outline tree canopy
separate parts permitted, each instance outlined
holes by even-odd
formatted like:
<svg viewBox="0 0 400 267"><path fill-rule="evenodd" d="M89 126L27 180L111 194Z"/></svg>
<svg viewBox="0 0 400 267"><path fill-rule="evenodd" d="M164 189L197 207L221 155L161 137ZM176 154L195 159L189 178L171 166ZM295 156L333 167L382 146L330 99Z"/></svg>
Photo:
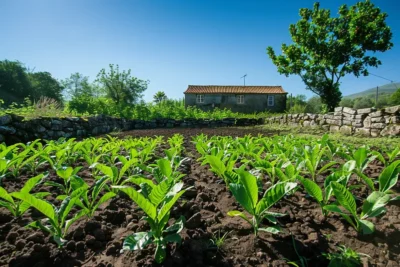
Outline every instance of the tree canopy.
<svg viewBox="0 0 400 267"><path fill-rule="evenodd" d="M391 41L392 35L391 29L386 23L387 14L382 11L367 0L349 7L343 4L339 9L339 17L330 17L330 10L320 8L319 2L315 3L313 9L303 8L299 12L301 19L295 24L290 25L289 30L294 44L282 44L282 55L277 55L272 47L267 47L267 52L272 61L277 67L279 73L287 76L292 75L299 75L305 84L307 89L320 96L323 103L331 110L339 104L342 95L339 88L341 78L348 74L354 74L357 78L361 75L368 76L368 67L378 67L382 63L376 56L372 56L367 52L383 52L388 50L394 45Z"/></svg>
<svg viewBox="0 0 400 267"><path fill-rule="evenodd" d="M0 89L2 93L1 97L4 101L6 105L16 102L18 103L23 102L24 98L29 96L32 94L31 87L31 83L25 68L19 61L11 61L5 60L0 62Z"/></svg>
<svg viewBox="0 0 400 267"><path fill-rule="evenodd" d="M162 91L158 91L153 97L155 103L159 103L167 99L167 98L166 94Z"/></svg>
<svg viewBox="0 0 400 267"><path fill-rule="evenodd" d="M20 103L24 102L24 98L28 98L32 101L37 101L42 97L46 97L54 99L58 101L62 101L62 97L61 93L63 89L62 85L48 72L28 72L25 66L18 61L13 61L5 60L0 62L0 83L1 97L7 106L13 102Z"/></svg>
<svg viewBox="0 0 400 267"><path fill-rule="evenodd" d="M125 70L121 72L118 65L110 64L108 73L104 68L100 71L97 77L97 82L102 86L103 86L107 96L112 99L118 104L133 104L138 102L142 96L142 94L147 88L148 82L131 76L131 70L125 71Z"/></svg>

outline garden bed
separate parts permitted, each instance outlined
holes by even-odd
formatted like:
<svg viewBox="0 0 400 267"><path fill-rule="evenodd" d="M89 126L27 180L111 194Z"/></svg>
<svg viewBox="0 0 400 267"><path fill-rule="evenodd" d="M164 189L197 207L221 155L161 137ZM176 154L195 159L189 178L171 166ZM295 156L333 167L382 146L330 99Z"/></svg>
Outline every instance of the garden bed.
<svg viewBox="0 0 400 267"><path fill-rule="evenodd" d="M324 217L318 204L306 194L304 190L298 190L293 194L285 197L273 207L271 211L288 214L278 220L283 229L281 233L273 234L261 232L256 238L249 223L237 217L228 217L227 212L241 208L222 180L212 172L207 165L202 166L197 160L200 156L190 138L198 134L240 136L247 134L256 135L263 132L259 129L233 129L178 129L185 137L183 156L192 159L179 169L186 175L183 179L185 186L194 186L183 195L171 213L171 217L176 219L182 215L186 218L185 227L181 233L182 245L168 245L166 259L162 265L167 266L288 266L290 261L299 263L300 256L307 260L308 266L327 266L329 262L322 254L337 251L337 246L342 245L370 256L363 259L365 263L374 266L399 266L400 258L400 201L389 202L387 213L380 217L370 219L376 225L376 231L370 235L361 235L342 218L334 213ZM69 240L63 248L59 249L51 236L39 230L28 229L23 226L43 216L34 209L30 209L20 218L14 218L8 210L0 207L0 266L150 266L157 265L153 259L154 249L152 245L145 249L137 252L120 252L125 237L134 232L150 230L146 221L139 219L145 214L123 193L102 205L91 220L81 219L71 227L66 239ZM118 137L131 136L135 137L161 135L169 137L178 130L139 130L121 133ZM32 174L24 173L15 179L3 179L3 187L9 192L18 191ZM57 188L40 184L33 192L48 191L52 193L46 200L59 206L61 201L55 199L60 193ZM383 169L382 164L375 159L364 172L371 178L377 178ZM74 166L83 166L78 175L89 183L93 184L93 178L86 162L78 161ZM61 180L54 171L45 166L41 171L49 171L48 180L56 182ZM219 248L215 245L215 241L226 233L226 238ZM364 190L356 190L355 198L366 198ZM156 150L156 156L161 156L162 150L168 147L164 144ZM318 184L322 183L328 173L317 177ZM399 183L392 189L399 192Z"/></svg>

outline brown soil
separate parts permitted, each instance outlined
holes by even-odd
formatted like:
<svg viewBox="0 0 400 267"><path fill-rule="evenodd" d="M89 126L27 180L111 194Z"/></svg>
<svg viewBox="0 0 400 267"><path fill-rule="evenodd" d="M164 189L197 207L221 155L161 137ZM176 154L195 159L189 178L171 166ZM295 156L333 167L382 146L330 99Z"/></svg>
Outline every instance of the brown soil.
<svg viewBox="0 0 400 267"><path fill-rule="evenodd" d="M274 211L289 214L278 221L285 231L274 235L262 232L255 238L249 224L240 219L227 216L227 212L234 209L241 209L233 197L217 177L197 161L198 155L191 141L191 136L198 134L242 136L250 133L254 135L265 132L255 129L232 129L192 129L142 130L123 133L119 136L147 136L162 135L167 137L178 132L185 136L186 156L192 158L191 163L180 170L188 175L184 178L185 186L195 186L187 191L177 206L173 209L171 217L176 218L183 214L187 220L185 229L181 233L183 241L180 246L172 245L168 247L167 258L162 266L288 266L287 261L299 261L297 253L307 259L308 266L327 266L328 262L320 253L335 251L338 244L345 245L360 253L369 254L367 266L400 266L400 201L389 204L387 214L379 218L372 219L376 226L376 232L368 236L361 236L346 222L340 217L331 214L328 218L324 218L318 205L300 190L282 200L274 207ZM51 237L41 231L24 228L31 220L40 218L41 214L32 209L28 210L22 218L14 219L6 209L0 207L0 266L157 266L153 260L154 246L138 252L126 252L120 254L123 239L132 232L148 230L147 224L139 218L144 214L126 197L121 195L102 206L91 220L81 220L70 229L67 239L70 240L64 248L58 249ZM30 175L26 174L14 180L5 179L4 186L8 191L18 190ZM55 188L41 186L36 191L51 190L52 196L47 199L57 206L61 203L54 198L59 194ZM377 177L383 168L376 161L366 172L371 177ZM221 248L217 249L210 240L215 236L222 235L229 232ZM80 171L79 175L87 180L93 180L87 166ZM58 180L54 172L50 170L50 180ZM359 195L365 197L366 192L360 190ZM399 191L399 183L394 190Z"/></svg>

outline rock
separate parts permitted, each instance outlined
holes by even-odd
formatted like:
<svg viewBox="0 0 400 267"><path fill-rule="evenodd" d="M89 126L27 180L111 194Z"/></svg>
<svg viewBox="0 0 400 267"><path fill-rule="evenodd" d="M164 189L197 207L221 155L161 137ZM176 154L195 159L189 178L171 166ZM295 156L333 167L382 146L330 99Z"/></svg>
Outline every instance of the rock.
<svg viewBox="0 0 400 267"><path fill-rule="evenodd" d="M386 124L384 123L372 123L371 126L372 129L381 129L385 128Z"/></svg>
<svg viewBox="0 0 400 267"><path fill-rule="evenodd" d="M385 122L385 118L383 117L371 117L371 121L372 123L376 123Z"/></svg>
<svg viewBox="0 0 400 267"><path fill-rule="evenodd" d="M43 234L44 233L38 232L36 233L35 233L27 237L26 239L28 242L31 241L35 243L37 243L44 244L45 242L45 238Z"/></svg>
<svg viewBox="0 0 400 267"><path fill-rule="evenodd" d="M358 109L357 111L357 114L360 114L358 115L363 114L367 114L372 112L372 108L366 108L362 109Z"/></svg>
<svg viewBox="0 0 400 267"><path fill-rule="evenodd" d="M336 112L340 112L343 111L343 107L335 107L334 111Z"/></svg>
<svg viewBox="0 0 400 267"><path fill-rule="evenodd" d="M339 126L331 125L330 128L330 132L332 133L339 132Z"/></svg>
<svg viewBox="0 0 400 267"><path fill-rule="evenodd" d="M396 106L390 107L384 109L384 112L390 114L400 114L400 105Z"/></svg>
<svg viewBox="0 0 400 267"><path fill-rule="evenodd" d="M352 114L350 115L355 115L357 112L357 110L351 108L345 107L343 107L343 113Z"/></svg>
<svg viewBox="0 0 400 267"><path fill-rule="evenodd" d="M0 116L0 126L5 125L6 125L12 122L12 118L11 115L8 114Z"/></svg>
<svg viewBox="0 0 400 267"><path fill-rule="evenodd" d="M340 127L340 132L345 135L352 135L352 128L351 126L347 126L345 125Z"/></svg>
<svg viewBox="0 0 400 267"><path fill-rule="evenodd" d="M384 115L383 112L384 111L376 111L371 113L368 115L372 118L380 117Z"/></svg>
<svg viewBox="0 0 400 267"><path fill-rule="evenodd" d="M62 121L58 120L52 120L51 123L51 130L60 131L62 130Z"/></svg>
<svg viewBox="0 0 400 267"><path fill-rule="evenodd" d="M380 135L381 130L379 129L371 129L371 136L374 137L379 137Z"/></svg>
<svg viewBox="0 0 400 267"><path fill-rule="evenodd" d="M16 129L14 127L6 126L0 126L0 134L7 135L11 135L16 133Z"/></svg>
<svg viewBox="0 0 400 267"><path fill-rule="evenodd" d="M201 215L199 212L195 214L186 222L185 227L189 229L194 229L200 227L202 224Z"/></svg>
<svg viewBox="0 0 400 267"><path fill-rule="evenodd" d="M369 116L365 118L363 122L363 126L366 128L370 128L371 126L372 121L371 120L371 116L370 118Z"/></svg>
<svg viewBox="0 0 400 267"><path fill-rule="evenodd" d="M369 128L357 128L356 127L355 132L357 135L366 136L370 136L371 134L371 129Z"/></svg>
<svg viewBox="0 0 400 267"><path fill-rule="evenodd" d="M380 134L383 136L400 136L400 125L388 125L382 130Z"/></svg>

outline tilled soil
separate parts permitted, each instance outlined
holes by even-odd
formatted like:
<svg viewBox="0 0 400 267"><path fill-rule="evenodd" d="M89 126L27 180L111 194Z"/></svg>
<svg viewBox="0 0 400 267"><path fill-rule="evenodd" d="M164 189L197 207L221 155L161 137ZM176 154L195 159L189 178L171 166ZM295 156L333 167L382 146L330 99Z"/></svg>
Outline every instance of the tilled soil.
<svg viewBox="0 0 400 267"><path fill-rule="evenodd" d="M185 156L190 157L191 161L180 170L187 175L183 179L186 186L193 186L183 196L172 212L171 218L178 218L181 214L188 220L181 234L183 241L180 246L170 244L164 266L290 266L287 262L296 261L299 265L299 256L306 258L309 266L327 266L328 262L322 254L335 251L337 245L345 245L360 253L368 254L370 258L364 258L365 266L400 266L400 201L390 203L387 213L379 218L369 219L376 224L376 232L367 236L361 236L345 221L339 216L331 214L326 218L322 216L320 207L300 189L274 206L273 211L287 213L286 217L278 218L284 232L272 235L261 231L256 239L249 224L238 217L233 218L226 215L229 210L242 210L220 179L210 172L207 166L201 166L197 159L199 155L191 142L191 136L198 134L242 136L248 134L256 135L260 133L267 134L257 129L232 129L190 129L142 130L123 133L119 136L147 136L162 135L168 137L178 132L185 136ZM22 218L14 219L6 209L0 207L0 266L157 266L153 259L154 247L150 247L141 251L120 253L124 237L134 232L148 230L147 222L140 220L144 213L128 198L122 194L101 207L91 220L82 219L71 227L67 239L70 240L64 248L59 249L50 236L41 231L24 228L33 219L41 218L41 214L32 209L28 210ZM9 191L18 190L30 175L25 175L16 180L4 180L4 187ZM51 191L52 195L47 199L57 206L61 203L54 198L60 193L52 187L39 186L36 191ZM371 177L377 177L383 168L375 161L365 172ZM216 247L212 239L226 234L226 239L220 248ZM84 179L93 180L87 166L78 174ZM57 176L50 170L50 180L57 181ZM357 197L366 197L366 192L359 190ZM399 192L399 183L394 190ZM318 177L321 182L324 177Z"/></svg>

